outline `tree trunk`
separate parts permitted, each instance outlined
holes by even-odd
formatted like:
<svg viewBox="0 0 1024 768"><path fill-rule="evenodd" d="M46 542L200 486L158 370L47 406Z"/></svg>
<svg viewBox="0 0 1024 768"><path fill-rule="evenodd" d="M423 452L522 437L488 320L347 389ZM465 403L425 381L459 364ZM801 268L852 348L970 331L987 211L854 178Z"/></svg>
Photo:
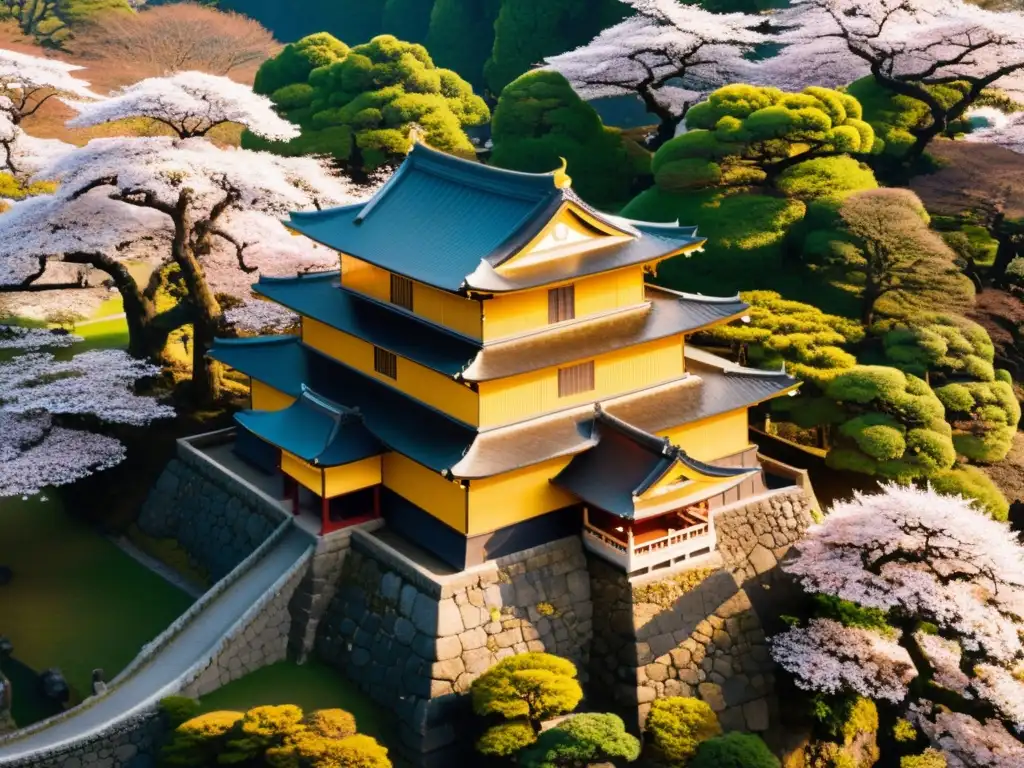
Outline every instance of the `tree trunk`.
<svg viewBox="0 0 1024 768"><path fill-rule="evenodd" d="M655 136L649 141L647 147L650 151L654 152L674 137L678 127L685 117L685 109L683 115L676 115L670 110L659 104L652 92L645 88L641 87L638 92L647 112L657 117L659 122Z"/></svg>
<svg viewBox="0 0 1024 768"><path fill-rule="evenodd" d="M1006 271L1011 261L1017 256L1018 250L1017 245L1013 240L1013 236L1004 229L1004 215L998 214L996 222L992 228L992 232L998 243L997 253L992 267L989 273L990 282L1000 286L1004 281Z"/></svg>
<svg viewBox="0 0 1024 768"><path fill-rule="evenodd" d="M103 255L78 253L65 256L64 261L71 263L86 264L104 272L112 279L122 298L129 332L129 352L133 357L157 359L162 349L156 348L156 338L152 331L152 325L156 315L155 303L145 295L134 278L124 264Z"/></svg>
<svg viewBox="0 0 1024 768"><path fill-rule="evenodd" d="M206 406L214 404L220 396L220 379L218 365L206 356L220 326L222 311L218 301L204 274L191 240L194 225L188 212L191 198L187 191L182 193L174 214L175 233L172 251L174 260L180 267L194 311L192 350L193 371L192 375L193 395L197 404Z"/></svg>

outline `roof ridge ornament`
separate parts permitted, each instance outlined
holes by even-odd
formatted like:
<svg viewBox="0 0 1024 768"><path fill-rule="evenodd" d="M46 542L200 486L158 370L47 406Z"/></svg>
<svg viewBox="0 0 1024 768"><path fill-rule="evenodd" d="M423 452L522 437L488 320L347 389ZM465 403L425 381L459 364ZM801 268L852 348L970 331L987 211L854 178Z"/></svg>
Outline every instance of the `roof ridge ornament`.
<svg viewBox="0 0 1024 768"><path fill-rule="evenodd" d="M410 142L410 152L418 143L424 146L428 146L426 133L423 127L417 123L414 122L409 124L408 138Z"/></svg>
<svg viewBox="0 0 1024 768"><path fill-rule="evenodd" d="M559 189L566 189L571 187L572 181L571 177L567 173L567 160L563 157L558 157L561 162L561 167L552 172L555 187Z"/></svg>

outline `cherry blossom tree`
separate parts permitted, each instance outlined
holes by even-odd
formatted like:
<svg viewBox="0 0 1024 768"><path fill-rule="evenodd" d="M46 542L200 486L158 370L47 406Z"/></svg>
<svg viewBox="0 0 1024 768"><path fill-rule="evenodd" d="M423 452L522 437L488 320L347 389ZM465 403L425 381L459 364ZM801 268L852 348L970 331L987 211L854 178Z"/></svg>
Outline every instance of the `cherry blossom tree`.
<svg viewBox="0 0 1024 768"><path fill-rule="evenodd" d="M73 97L83 102L101 97L89 90L89 84L71 74L83 68L51 59L0 49L0 169L20 177L33 174L46 160L69 148L62 142L31 137L20 127L23 120L36 113L45 102L56 96Z"/></svg>
<svg viewBox="0 0 1024 768"><path fill-rule="evenodd" d="M967 141L993 143L1018 153L1024 153L1024 114L1018 113L1007 115L993 108L982 108L969 111L966 116L970 117L974 114L988 118L989 125L968 132L965 137Z"/></svg>
<svg viewBox="0 0 1024 768"><path fill-rule="evenodd" d="M153 397L135 394L135 385L141 379L159 374L160 368L134 358L120 350L102 350L82 353L66 361L58 361L49 353L33 352L20 355L0 365L0 496L34 495L44 487L71 483L94 472L114 466L125 458L125 449L120 440L90 428L94 422L143 426L157 419L173 417L174 409Z"/></svg>
<svg viewBox="0 0 1024 768"><path fill-rule="evenodd" d="M73 225L61 231L61 237L93 242L90 254L100 253L114 259L125 243L110 240L111 234L161 237L170 234L167 258L179 266L193 314L193 379L198 398L205 400L215 396L217 380L204 356L223 319L216 288L204 269L204 262L248 273L254 282L261 261L281 268L285 259L278 259L278 244L287 256L306 255L299 269L335 262L329 251L299 248L280 220L291 211L352 201L351 186L331 175L321 161L310 158L287 158L239 149L221 149L205 139L150 138L115 138L94 140L43 169L39 175L59 181L61 186L52 198L58 229L65 223L69 211L77 214ZM108 231L107 220L82 215L77 205L92 194L101 194L114 204L110 215L122 223ZM37 255L53 247L45 235L24 232ZM132 208L144 211L144 218L126 222L123 218ZM154 213L160 216L156 229L147 227ZM77 258L78 251L64 251L63 258ZM0 240L4 232L4 217L0 215ZM222 248L232 257L217 259ZM265 217L257 230L254 223L259 216ZM110 263L99 267L117 271Z"/></svg>
<svg viewBox="0 0 1024 768"><path fill-rule="evenodd" d="M216 125L233 121L270 138L292 135L293 127L276 115L266 100L228 79L194 73L182 73L166 78L150 78L100 103L73 103L81 112L75 123L92 125L128 117L147 116L173 128L176 136L100 138L42 165L36 176L61 183L54 195L21 203L0 218L0 285L14 291L35 285L50 260L62 260L105 271L123 296L134 353L152 355L159 350L159 336L151 333L154 314L152 290L138 286L123 262L144 252L178 265L188 293L187 305L193 314L193 372L196 395L204 401L216 396L217 379L204 354L224 320L218 294L229 294L243 303L229 318L243 327L260 327L287 317L252 298L251 286L260 272L277 275L329 268L336 264L336 255L288 232L280 220L292 211L355 201L362 190L334 175L320 159L285 157L217 146L203 136Z"/></svg>
<svg viewBox="0 0 1024 768"><path fill-rule="evenodd" d="M929 107L928 123L914 128L915 141L908 151L908 159L918 158L928 144L977 101L985 89L995 87L1011 95L1024 92L1024 13L1017 11L990 11L960 0L795 0L789 7L778 12L772 22L782 29L777 40L787 46L772 59L747 64L745 76L754 81L792 89L812 84L838 87L868 75L891 93L916 99ZM950 101L940 98L930 87L955 85L960 95Z"/></svg>
<svg viewBox="0 0 1024 768"><path fill-rule="evenodd" d="M754 28L764 24L763 18L745 13L714 14L696 5L681 4L676 0L621 0L633 8L633 15L602 32L589 43L575 50L548 58L547 65L567 78L582 97L588 99L633 94L639 95L648 111L659 119L659 127L653 144L655 148L672 138L690 106L707 92L733 81L746 53L768 38Z"/></svg>
<svg viewBox="0 0 1024 768"><path fill-rule="evenodd" d="M852 692L886 700L925 720L923 690L959 714L952 720L930 719L935 746L956 758L942 734L951 730L968 739L971 729L983 730L1000 743L1014 742L1016 759L1024 754L1024 746L1010 733L1024 734L1024 684L1016 678L1024 662L1024 549L1004 525L985 516L960 497L940 495L932 490L888 485L875 495L856 494L853 500L836 504L823 523L811 529L792 558L781 565L807 592L849 601L862 608L883 612L884 626L846 626L831 618L812 619L806 627L795 627L771 639L772 655L801 688L826 693ZM917 676L928 682L928 688L911 684Z"/></svg>
<svg viewBox="0 0 1024 768"><path fill-rule="evenodd" d="M215 127L228 123L243 124L250 132L269 140L286 141L300 136L299 128L280 117L269 98L254 93L251 88L225 77L187 70L164 77L147 78L124 88L110 97L99 101L65 100L79 114L67 123L72 127L90 127L127 118L144 117L162 123L183 139L205 136Z"/></svg>
<svg viewBox="0 0 1024 768"><path fill-rule="evenodd" d="M83 101L101 98L88 88L90 84L71 73L82 71L83 67L66 63L53 58L39 57L0 48L0 95L6 98L0 102L0 108L15 125L19 125L23 119L36 113L46 101L56 96L69 96Z"/></svg>

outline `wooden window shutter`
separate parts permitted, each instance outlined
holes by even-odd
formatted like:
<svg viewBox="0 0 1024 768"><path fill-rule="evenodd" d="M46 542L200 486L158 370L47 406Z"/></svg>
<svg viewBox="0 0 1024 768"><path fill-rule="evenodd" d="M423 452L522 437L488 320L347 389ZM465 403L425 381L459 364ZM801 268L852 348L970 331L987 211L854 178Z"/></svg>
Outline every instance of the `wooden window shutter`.
<svg viewBox="0 0 1024 768"><path fill-rule="evenodd" d="M391 303L404 308L413 312L413 285L410 279L394 274L390 274L390 299Z"/></svg>
<svg viewBox="0 0 1024 768"><path fill-rule="evenodd" d="M595 373L594 360L558 370L558 397L567 397L595 390Z"/></svg>
<svg viewBox="0 0 1024 768"><path fill-rule="evenodd" d="M548 320L549 324L575 319L575 305L574 284L562 287L548 290L549 304L549 316Z"/></svg>
<svg viewBox="0 0 1024 768"><path fill-rule="evenodd" d="M395 354L375 346L374 349L374 370L380 374L397 380L397 359Z"/></svg>

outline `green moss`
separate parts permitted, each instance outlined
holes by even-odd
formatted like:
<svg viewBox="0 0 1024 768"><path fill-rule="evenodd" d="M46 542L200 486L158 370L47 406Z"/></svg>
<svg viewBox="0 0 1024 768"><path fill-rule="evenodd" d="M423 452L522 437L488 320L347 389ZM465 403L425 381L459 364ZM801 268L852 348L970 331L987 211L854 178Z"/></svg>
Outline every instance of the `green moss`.
<svg viewBox="0 0 1024 768"><path fill-rule="evenodd" d="M1001 461L1009 454L1021 415L1021 407L1010 383L992 380L954 383L935 390L946 409L948 418L953 422L953 441L958 453L973 461L986 464Z"/></svg>
<svg viewBox="0 0 1024 768"><path fill-rule="evenodd" d="M680 597L696 589L718 569L711 568L697 568L682 573L670 578L664 579L633 587L633 599L635 603L651 603L666 608L671 608Z"/></svg>
<svg viewBox="0 0 1024 768"><path fill-rule="evenodd" d="M548 617L556 615L557 611L551 603L545 602L541 602L536 605L536 610L541 616Z"/></svg>

